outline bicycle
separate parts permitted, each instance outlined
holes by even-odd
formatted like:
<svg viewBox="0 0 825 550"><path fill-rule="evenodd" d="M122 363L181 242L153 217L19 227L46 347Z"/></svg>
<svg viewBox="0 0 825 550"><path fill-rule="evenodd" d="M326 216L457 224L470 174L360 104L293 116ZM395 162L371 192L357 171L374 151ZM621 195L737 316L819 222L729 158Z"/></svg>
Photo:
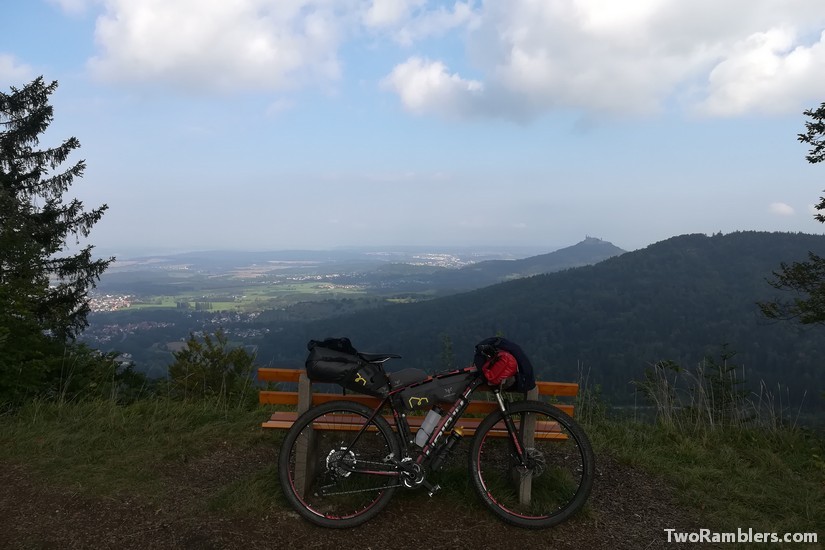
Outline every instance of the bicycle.
<svg viewBox="0 0 825 550"><path fill-rule="evenodd" d="M375 409L353 401L335 401L315 406L299 416L286 434L279 454L279 478L286 498L302 517L322 527L347 528L363 524L385 508L399 486L408 489L425 488L431 496L441 488L427 479L428 474L439 470L464 434L459 425L474 393L487 382L476 366L429 375L416 368L386 374L382 364L398 355L357 353L374 371L387 377L389 389ZM552 405L539 401L510 401L499 386L490 388L499 408L478 422L469 452L469 467L473 487L483 503L502 521L521 527L535 529L551 527L566 520L581 510L591 491L595 467L593 451L587 435L571 417ZM416 406L420 403L452 403L441 415L434 407L427 417L435 420L431 433L420 434L428 418L414 435L405 414ZM386 407L390 410L394 428L380 412Z"/></svg>

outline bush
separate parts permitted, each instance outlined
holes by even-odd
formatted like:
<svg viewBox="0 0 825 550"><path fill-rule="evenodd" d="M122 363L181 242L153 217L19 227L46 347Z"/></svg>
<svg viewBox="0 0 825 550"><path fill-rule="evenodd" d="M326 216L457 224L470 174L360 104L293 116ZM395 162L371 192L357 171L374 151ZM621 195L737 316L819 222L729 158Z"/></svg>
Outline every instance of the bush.
<svg viewBox="0 0 825 550"><path fill-rule="evenodd" d="M200 341L193 333L189 338L184 349L173 354L176 361L169 367L169 391L172 397L186 401L212 399L225 406L236 406L242 408L253 406L257 403L257 396L252 385L252 374L254 370L254 356L241 347L230 347L225 334L219 330L214 336L206 335Z"/></svg>
<svg viewBox="0 0 825 550"><path fill-rule="evenodd" d="M134 371L132 365L119 363L116 354L105 354L75 342L64 342L41 333L26 331L19 333L7 327L0 327L0 410L16 409L29 400L38 398L63 402L93 399L110 399L119 403L131 402L148 391L148 382L145 376ZM6 345L10 339L14 339L14 345Z"/></svg>

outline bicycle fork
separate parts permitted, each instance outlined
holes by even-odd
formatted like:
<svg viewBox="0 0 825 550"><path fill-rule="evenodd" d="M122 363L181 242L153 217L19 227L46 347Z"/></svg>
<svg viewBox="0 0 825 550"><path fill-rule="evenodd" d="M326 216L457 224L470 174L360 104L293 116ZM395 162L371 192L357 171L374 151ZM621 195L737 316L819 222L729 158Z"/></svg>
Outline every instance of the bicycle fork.
<svg viewBox="0 0 825 550"><path fill-rule="evenodd" d="M520 440L519 434L513 422L500 391L500 389L494 389L493 393L497 401L499 408L502 413L503 419L510 439L521 467L528 468L526 451L523 446Z"/></svg>

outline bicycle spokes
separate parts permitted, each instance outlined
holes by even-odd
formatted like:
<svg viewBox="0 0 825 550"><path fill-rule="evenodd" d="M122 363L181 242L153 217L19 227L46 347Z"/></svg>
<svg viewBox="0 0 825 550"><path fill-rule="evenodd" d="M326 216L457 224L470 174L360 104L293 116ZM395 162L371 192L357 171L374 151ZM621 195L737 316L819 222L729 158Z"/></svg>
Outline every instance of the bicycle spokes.
<svg viewBox="0 0 825 550"><path fill-rule="evenodd" d="M373 507L386 490L398 485L398 477L388 475L396 470L391 462L395 453L386 433L382 430L369 428L357 435L352 426L352 412L347 411L346 423L341 411L331 411L315 418L307 424L297 437L289 452L288 473L292 489L305 508L315 514L332 519L356 517ZM363 423L367 424L367 418L363 418Z"/></svg>
<svg viewBox="0 0 825 550"><path fill-rule="evenodd" d="M500 414L497 422L490 422L480 430L480 438L473 446L471 464L477 488L485 501L498 514L508 521L525 526L543 526L556 522L555 517L566 517L580 508L590 490L592 463L592 453L582 434L559 419L549 407L525 405L516 407L510 417L518 442L512 441L510 432Z"/></svg>

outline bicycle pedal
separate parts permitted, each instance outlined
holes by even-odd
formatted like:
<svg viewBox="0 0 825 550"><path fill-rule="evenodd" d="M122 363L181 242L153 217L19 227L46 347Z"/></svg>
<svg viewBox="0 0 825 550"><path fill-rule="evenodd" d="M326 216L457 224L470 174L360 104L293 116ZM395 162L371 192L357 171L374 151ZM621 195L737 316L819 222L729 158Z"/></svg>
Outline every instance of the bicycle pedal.
<svg viewBox="0 0 825 550"><path fill-rule="evenodd" d="M437 484L433 485L428 482L424 479L423 484L428 492L428 496L432 497L435 493L441 489L441 487Z"/></svg>

